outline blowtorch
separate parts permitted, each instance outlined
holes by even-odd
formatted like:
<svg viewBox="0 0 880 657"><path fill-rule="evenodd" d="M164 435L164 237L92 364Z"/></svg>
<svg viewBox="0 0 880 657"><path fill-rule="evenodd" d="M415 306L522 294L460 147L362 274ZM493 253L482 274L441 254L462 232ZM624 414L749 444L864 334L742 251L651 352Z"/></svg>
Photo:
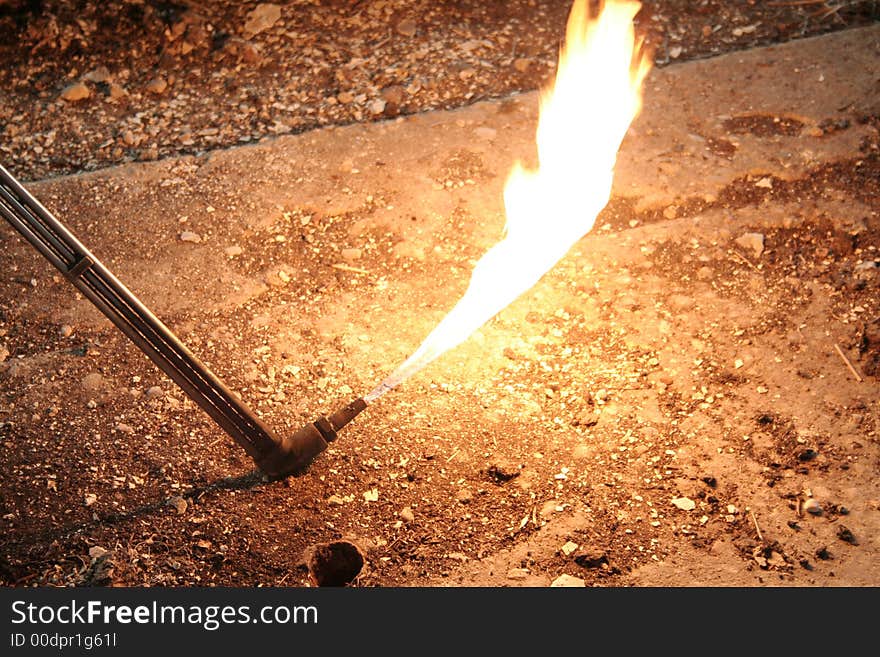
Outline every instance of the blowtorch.
<svg viewBox="0 0 880 657"><path fill-rule="evenodd" d="M203 363L151 312L56 218L0 164L0 214L116 326L247 452L261 471L273 479L303 474L316 457L337 437L337 433L367 407L367 402L361 397L332 414L305 425L291 435L280 438Z"/></svg>

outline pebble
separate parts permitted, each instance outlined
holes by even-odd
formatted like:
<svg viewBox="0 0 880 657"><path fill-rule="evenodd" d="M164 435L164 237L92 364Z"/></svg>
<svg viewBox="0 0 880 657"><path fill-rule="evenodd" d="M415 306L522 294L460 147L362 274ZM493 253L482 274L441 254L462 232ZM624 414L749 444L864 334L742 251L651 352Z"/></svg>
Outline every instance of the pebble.
<svg viewBox="0 0 880 657"><path fill-rule="evenodd" d="M381 92L381 96L387 103L395 105L401 105L404 101L406 96L405 89L400 85L393 85L383 89Z"/></svg>
<svg viewBox="0 0 880 657"><path fill-rule="evenodd" d="M84 495L84 502L85 506L90 506L94 504L97 500L97 494L88 493Z"/></svg>
<svg viewBox="0 0 880 657"><path fill-rule="evenodd" d="M334 494L327 498L327 503L332 506L342 506L345 502L341 496Z"/></svg>
<svg viewBox="0 0 880 657"><path fill-rule="evenodd" d="M594 547L585 547L580 550L580 553L575 556L575 563L584 568L600 568L608 564L608 555L603 549Z"/></svg>
<svg viewBox="0 0 880 657"><path fill-rule="evenodd" d="M417 24L412 18L406 18L396 25L396 30L401 36L411 37L415 36L417 29Z"/></svg>
<svg viewBox="0 0 880 657"><path fill-rule="evenodd" d="M174 496L167 501L167 505L174 508L178 515L183 515L187 510L188 506L188 502L182 497L178 496Z"/></svg>
<svg viewBox="0 0 880 657"><path fill-rule="evenodd" d="M0 363L5 362L5 361L8 357L10 353L8 349L4 346L0 346Z"/></svg>
<svg viewBox="0 0 880 657"><path fill-rule="evenodd" d="M112 78L108 68L105 66L99 66L84 75L83 79L91 82L98 83L107 82Z"/></svg>
<svg viewBox="0 0 880 657"><path fill-rule="evenodd" d="M510 481L520 475L521 470L516 462L503 459L494 459L485 472L490 478L499 483Z"/></svg>
<svg viewBox="0 0 880 657"><path fill-rule="evenodd" d="M822 515L822 508L819 502L812 498L806 500L803 504L803 510L813 515Z"/></svg>
<svg viewBox="0 0 880 657"><path fill-rule="evenodd" d="M66 87L61 93L61 98L66 101L71 102L75 102L89 98L91 94L89 87L84 82L77 82Z"/></svg>
<svg viewBox="0 0 880 657"><path fill-rule="evenodd" d="M60 337L65 338L70 337L73 333L73 327L65 324L59 328L59 333Z"/></svg>
<svg viewBox="0 0 880 657"><path fill-rule="evenodd" d="M565 574L562 574L553 581L550 586L553 587L585 587L586 585L585 580Z"/></svg>
<svg viewBox="0 0 880 657"><path fill-rule="evenodd" d="M852 545L858 545L858 541L852 531L843 525L839 526L836 534L839 539L843 541Z"/></svg>
<svg viewBox="0 0 880 657"><path fill-rule="evenodd" d="M359 248L346 248L341 250L340 254L343 259L349 262L352 262L358 260L362 257L362 250Z"/></svg>
<svg viewBox="0 0 880 657"><path fill-rule="evenodd" d="M99 372L92 372L84 377L81 382L81 385L84 390L91 391L99 390L104 387L105 383L104 377Z"/></svg>
<svg viewBox="0 0 880 657"><path fill-rule="evenodd" d="M114 430L118 432L124 433L132 436L135 432L134 428L127 424L119 422L115 425Z"/></svg>
<svg viewBox="0 0 880 657"><path fill-rule="evenodd" d="M128 94L125 89L120 85L115 83L111 83L109 87L109 99L116 100Z"/></svg>
<svg viewBox="0 0 880 657"><path fill-rule="evenodd" d="M685 497L681 497L677 498L674 498L671 500L673 505L680 509L685 511L689 511L693 510L696 506L695 502L689 498Z"/></svg>
<svg viewBox="0 0 880 657"><path fill-rule="evenodd" d="M407 523L412 523L415 519L414 513L411 507L407 506L400 511L400 515L401 519Z"/></svg>
<svg viewBox="0 0 880 657"><path fill-rule="evenodd" d="M243 27L244 35L249 38L270 28L281 18L281 6L271 3L262 3L249 12L246 23Z"/></svg>
<svg viewBox="0 0 880 657"><path fill-rule="evenodd" d="M146 399L150 400L157 399L163 397L165 393L163 389L159 386L151 386L145 391L145 395Z"/></svg>
<svg viewBox="0 0 880 657"><path fill-rule="evenodd" d="M370 112L374 115L378 115L383 113L386 107L386 101L382 99L376 99L371 102L368 108Z"/></svg>
<svg viewBox="0 0 880 657"><path fill-rule="evenodd" d="M180 241L194 243L199 243L203 240L200 235L194 232L190 231L182 231L179 236Z"/></svg>
<svg viewBox="0 0 880 657"><path fill-rule="evenodd" d="M224 253L229 257L234 257L242 254L243 250L241 246L235 245L224 248Z"/></svg>
<svg viewBox="0 0 880 657"><path fill-rule="evenodd" d="M94 546L89 549L89 555L91 559L97 559L105 555L109 554L109 551L102 547L98 546Z"/></svg>
<svg viewBox="0 0 880 657"><path fill-rule="evenodd" d="M456 500L463 504L466 504L472 501L473 497L472 492L468 489L461 489L456 495Z"/></svg>
<svg viewBox="0 0 880 657"><path fill-rule="evenodd" d="M241 47L239 52L241 60L247 64L255 65L260 63L263 59L260 49L256 44L249 42L245 42Z"/></svg>
<svg viewBox="0 0 880 657"><path fill-rule="evenodd" d="M506 575L507 579L512 580L524 580L528 577L529 573L526 569L520 568L513 568L508 571Z"/></svg>
<svg viewBox="0 0 880 657"><path fill-rule="evenodd" d="M150 93L157 94L162 94L167 88L168 84L166 80L161 76L157 76L149 81L145 87L145 90Z"/></svg>
<svg viewBox="0 0 880 657"><path fill-rule="evenodd" d="M579 548L578 544L572 541L567 541L561 548L561 550L566 557L570 555Z"/></svg>
<svg viewBox="0 0 880 657"><path fill-rule="evenodd" d="M519 72L523 73L527 72L530 67L532 63L530 59L522 58L516 58L513 63L514 68Z"/></svg>
<svg viewBox="0 0 880 657"><path fill-rule="evenodd" d="M750 232L742 235L735 240L737 245L738 245L744 249L750 249L756 257L760 257L764 251L765 237L762 233Z"/></svg>

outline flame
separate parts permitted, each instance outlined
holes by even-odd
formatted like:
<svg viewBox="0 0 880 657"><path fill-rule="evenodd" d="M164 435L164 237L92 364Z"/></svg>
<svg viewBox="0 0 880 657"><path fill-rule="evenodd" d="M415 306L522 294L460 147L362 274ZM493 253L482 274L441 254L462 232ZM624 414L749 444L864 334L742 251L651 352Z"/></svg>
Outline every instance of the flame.
<svg viewBox="0 0 880 657"><path fill-rule="evenodd" d="M590 13L587 0L575 0L568 21L554 86L542 95L537 133L538 168L531 171L518 162L511 171L503 194L507 219L504 237L477 262L465 295L428 336L416 352L364 398L369 402L397 386L443 353L460 344L478 328L531 287L567 253L571 246L592 228L596 217L610 198L615 161L622 140L641 107L641 85L651 66L640 41L636 39L633 20L642 5L636 1L608 0L594 18Z"/></svg>

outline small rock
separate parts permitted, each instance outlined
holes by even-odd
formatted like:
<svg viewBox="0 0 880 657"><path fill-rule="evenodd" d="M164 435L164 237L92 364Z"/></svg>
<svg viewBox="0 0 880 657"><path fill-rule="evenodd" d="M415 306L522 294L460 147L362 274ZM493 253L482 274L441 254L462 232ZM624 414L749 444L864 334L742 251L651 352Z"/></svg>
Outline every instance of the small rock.
<svg viewBox="0 0 880 657"><path fill-rule="evenodd" d="M99 372L92 372L84 377L81 382L82 388L87 391L96 391L102 389L105 385L104 377Z"/></svg>
<svg viewBox="0 0 880 657"><path fill-rule="evenodd" d="M839 539L843 541L852 545L858 545L858 541L852 531L843 525L839 526L836 534Z"/></svg>
<svg viewBox="0 0 880 657"><path fill-rule="evenodd" d="M810 498L804 502L802 507L804 511L809 513L813 515L822 515L822 508L818 501L812 498Z"/></svg>
<svg viewBox="0 0 880 657"><path fill-rule="evenodd" d="M755 186L759 188L772 189L773 185L772 183L772 179L768 177L763 177L755 183Z"/></svg>
<svg viewBox="0 0 880 657"><path fill-rule="evenodd" d="M344 91L337 94L336 98L338 102L344 104L348 104L354 101L354 94L348 91Z"/></svg>
<svg viewBox="0 0 880 657"><path fill-rule="evenodd" d="M509 481L520 475L520 468L515 462L503 460L496 460L490 464L485 473L495 482L502 483Z"/></svg>
<svg viewBox="0 0 880 657"><path fill-rule="evenodd" d="M752 232L750 233L745 233L736 239L736 244L745 249L750 249L756 257L760 257L764 250L765 238L764 234Z"/></svg>
<svg viewBox="0 0 880 657"><path fill-rule="evenodd" d="M360 259L362 255L362 250L359 248L346 248L341 250L340 254L343 259L349 262L352 262Z"/></svg>
<svg viewBox="0 0 880 657"><path fill-rule="evenodd" d="M396 30L401 36L412 37L416 34L417 28L416 22L410 18L406 18L396 25Z"/></svg>
<svg viewBox="0 0 880 657"><path fill-rule="evenodd" d="M272 27L281 17L281 9L280 5L269 3L258 4L248 15L246 23L243 27L244 35L249 38Z"/></svg>
<svg viewBox="0 0 880 657"><path fill-rule="evenodd" d="M382 99L375 99L369 104L368 108L370 112L374 115L379 115L383 113L385 109L386 105L386 101Z"/></svg>
<svg viewBox="0 0 880 657"><path fill-rule="evenodd" d="M553 581L550 586L553 587L585 587L586 585L585 580L565 574L562 574Z"/></svg>
<svg viewBox="0 0 880 657"><path fill-rule="evenodd" d="M59 328L59 336L63 338L70 337L73 333L73 327L65 324Z"/></svg>
<svg viewBox="0 0 880 657"><path fill-rule="evenodd" d="M8 357L10 353L7 347L3 346L0 346L0 363L3 363Z"/></svg>
<svg viewBox="0 0 880 657"><path fill-rule="evenodd" d="M273 271L267 272L264 279L267 285L271 287L283 287L286 285L286 281L282 278L281 274L284 273L288 282L290 279L282 269L277 271Z"/></svg>
<svg viewBox="0 0 880 657"><path fill-rule="evenodd" d="M567 541L561 548L561 550L565 556L568 556L575 552L579 546L572 541Z"/></svg>
<svg viewBox="0 0 880 657"><path fill-rule="evenodd" d="M121 98L127 94L126 90L120 85L115 83L110 83L108 91L108 97L112 100L117 100Z"/></svg>
<svg viewBox="0 0 880 657"><path fill-rule="evenodd" d="M135 432L134 428L127 424L119 422L115 425L114 430L118 432L123 433L130 435L133 435Z"/></svg>
<svg viewBox="0 0 880 657"><path fill-rule="evenodd" d="M714 272L712 268L708 266L702 266L697 272L697 279L705 281L712 279L714 275Z"/></svg>
<svg viewBox="0 0 880 657"><path fill-rule="evenodd" d="M203 240L200 235L194 232L190 231L182 231L179 236L180 241L194 243L199 243Z"/></svg>
<svg viewBox="0 0 880 657"><path fill-rule="evenodd" d="M797 457L799 461L804 462L812 461L818 456L818 452L810 448L809 448L800 452Z"/></svg>
<svg viewBox="0 0 880 657"><path fill-rule="evenodd" d="M108 68L105 66L100 66L83 75L83 79L90 82L97 83L107 82L112 78Z"/></svg>
<svg viewBox="0 0 880 657"><path fill-rule="evenodd" d="M680 46L675 46L669 49L669 57L673 59L677 59L682 53L684 49Z"/></svg>
<svg viewBox="0 0 880 657"><path fill-rule="evenodd" d="M393 85L383 89L381 92L381 96L387 103L400 106L404 101L406 96L405 93L405 89L400 85Z"/></svg>
<svg viewBox="0 0 880 657"><path fill-rule="evenodd" d="M259 46L251 42L247 41L240 46L239 53L241 60L247 64L255 65L261 63L263 59Z"/></svg>
<svg viewBox="0 0 880 657"><path fill-rule="evenodd" d="M363 497L366 502L373 502L378 501L379 497L378 489L374 488L368 490L363 493Z"/></svg>
<svg viewBox="0 0 880 657"><path fill-rule="evenodd" d="M178 515L183 515L187 511L188 505L187 500L182 497L178 496L174 496L167 501L167 505L173 507Z"/></svg>
<svg viewBox="0 0 880 657"><path fill-rule="evenodd" d="M148 92L155 94L162 94L167 88L168 84L166 80L161 76L157 76L148 82L144 89Z"/></svg>
<svg viewBox="0 0 880 657"><path fill-rule="evenodd" d="M401 510L400 515L401 519L405 521L406 523L410 523L414 522L415 518L414 513L411 507L407 506Z"/></svg>
<svg viewBox="0 0 880 657"><path fill-rule="evenodd" d="M513 65L516 70L521 73L527 72L530 67L532 63L530 59L522 58L518 58L514 60Z"/></svg>
<svg viewBox="0 0 880 657"><path fill-rule="evenodd" d="M513 568L508 571L506 575L507 579L512 580L524 580L528 577L529 573L526 569L520 568Z"/></svg>
<svg viewBox="0 0 880 657"><path fill-rule="evenodd" d="M599 548L582 548L579 554L575 556L575 563L584 568L600 568L608 564L608 557L606 552Z"/></svg>
<svg viewBox="0 0 880 657"><path fill-rule="evenodd" d="M163 389L159 386L151 386L145 391L144 395L147 400L151 400L160 398L164 397L165 393Z"/></svg>
<svg viewBox="0 0 880 657"><path fill-rule="evenodd" d="M93 505L97 500L97 494L88 493L84 495L84 503L86 507Z"/></svg>
<svg viewBox="0 0 880 657"><path fill-rule="evenodd" d="M235 245L224 248L224 253L229 257L235 257L242 254L243 250L241 246Z"/></svg>
<svg viewBox="0 0 880 657"><path fill-rule="evenodd" d="M456 500L463 504L467 504L471 502L473 498L472 492L468 489L461 489L456 495Z"/></svg>
<svg viewBox="0 0 880 657"><path fill-rule="evenodd" d="M66 87L61 93L61 98L66 101L71 102L75 102L89 98L91 94L91 92L88 86L82 82L77 82Z"/></svg>
<svg viewBox="0 0 880 657"><path fill-rule="evenodd" d="M109 554L109 551L99 546L94 546L89 549L89 556L93 559L97 559L105 555Z"/></svg>
<svg viewBox="0 0 880 657"><path fill-rule="evenodd" d="M686 511L690 511L694 509L696 505L694 501L689 498L685 497L681 497L677 498L674 498L671 500L673 505L682 510Z"/></svg>
<svg viewBox="0 0 880 657"><path fill-rule="evenodd" d="M342 506L345 502L342 497L335 494L333 494L326 500L329 505L334 506Z"/></svg>

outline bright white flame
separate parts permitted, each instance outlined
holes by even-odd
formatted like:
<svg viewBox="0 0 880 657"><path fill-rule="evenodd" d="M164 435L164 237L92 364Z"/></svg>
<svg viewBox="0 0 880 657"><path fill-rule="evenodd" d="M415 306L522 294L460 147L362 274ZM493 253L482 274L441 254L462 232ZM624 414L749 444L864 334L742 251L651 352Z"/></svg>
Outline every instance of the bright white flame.
<svg viewBox="0 0 880 657"><path fill-rule="evenodd" d="M617 151L631 123L641 109L641 86L650 65L635 34L633 20L640 8L640 2L609 0L595 17L589 15L588 0L575 0L568 20L565 45L562 50L554 87L542 95L537 133L538 169L530 170L517 162L508 179L504 194L507 219L504 238L484 255L475 267L467 292L409 359L364 398L370 402L393 388L463 340L533 285L567 253L571 246L592 228L596 218L610 197Z"/></svg>

